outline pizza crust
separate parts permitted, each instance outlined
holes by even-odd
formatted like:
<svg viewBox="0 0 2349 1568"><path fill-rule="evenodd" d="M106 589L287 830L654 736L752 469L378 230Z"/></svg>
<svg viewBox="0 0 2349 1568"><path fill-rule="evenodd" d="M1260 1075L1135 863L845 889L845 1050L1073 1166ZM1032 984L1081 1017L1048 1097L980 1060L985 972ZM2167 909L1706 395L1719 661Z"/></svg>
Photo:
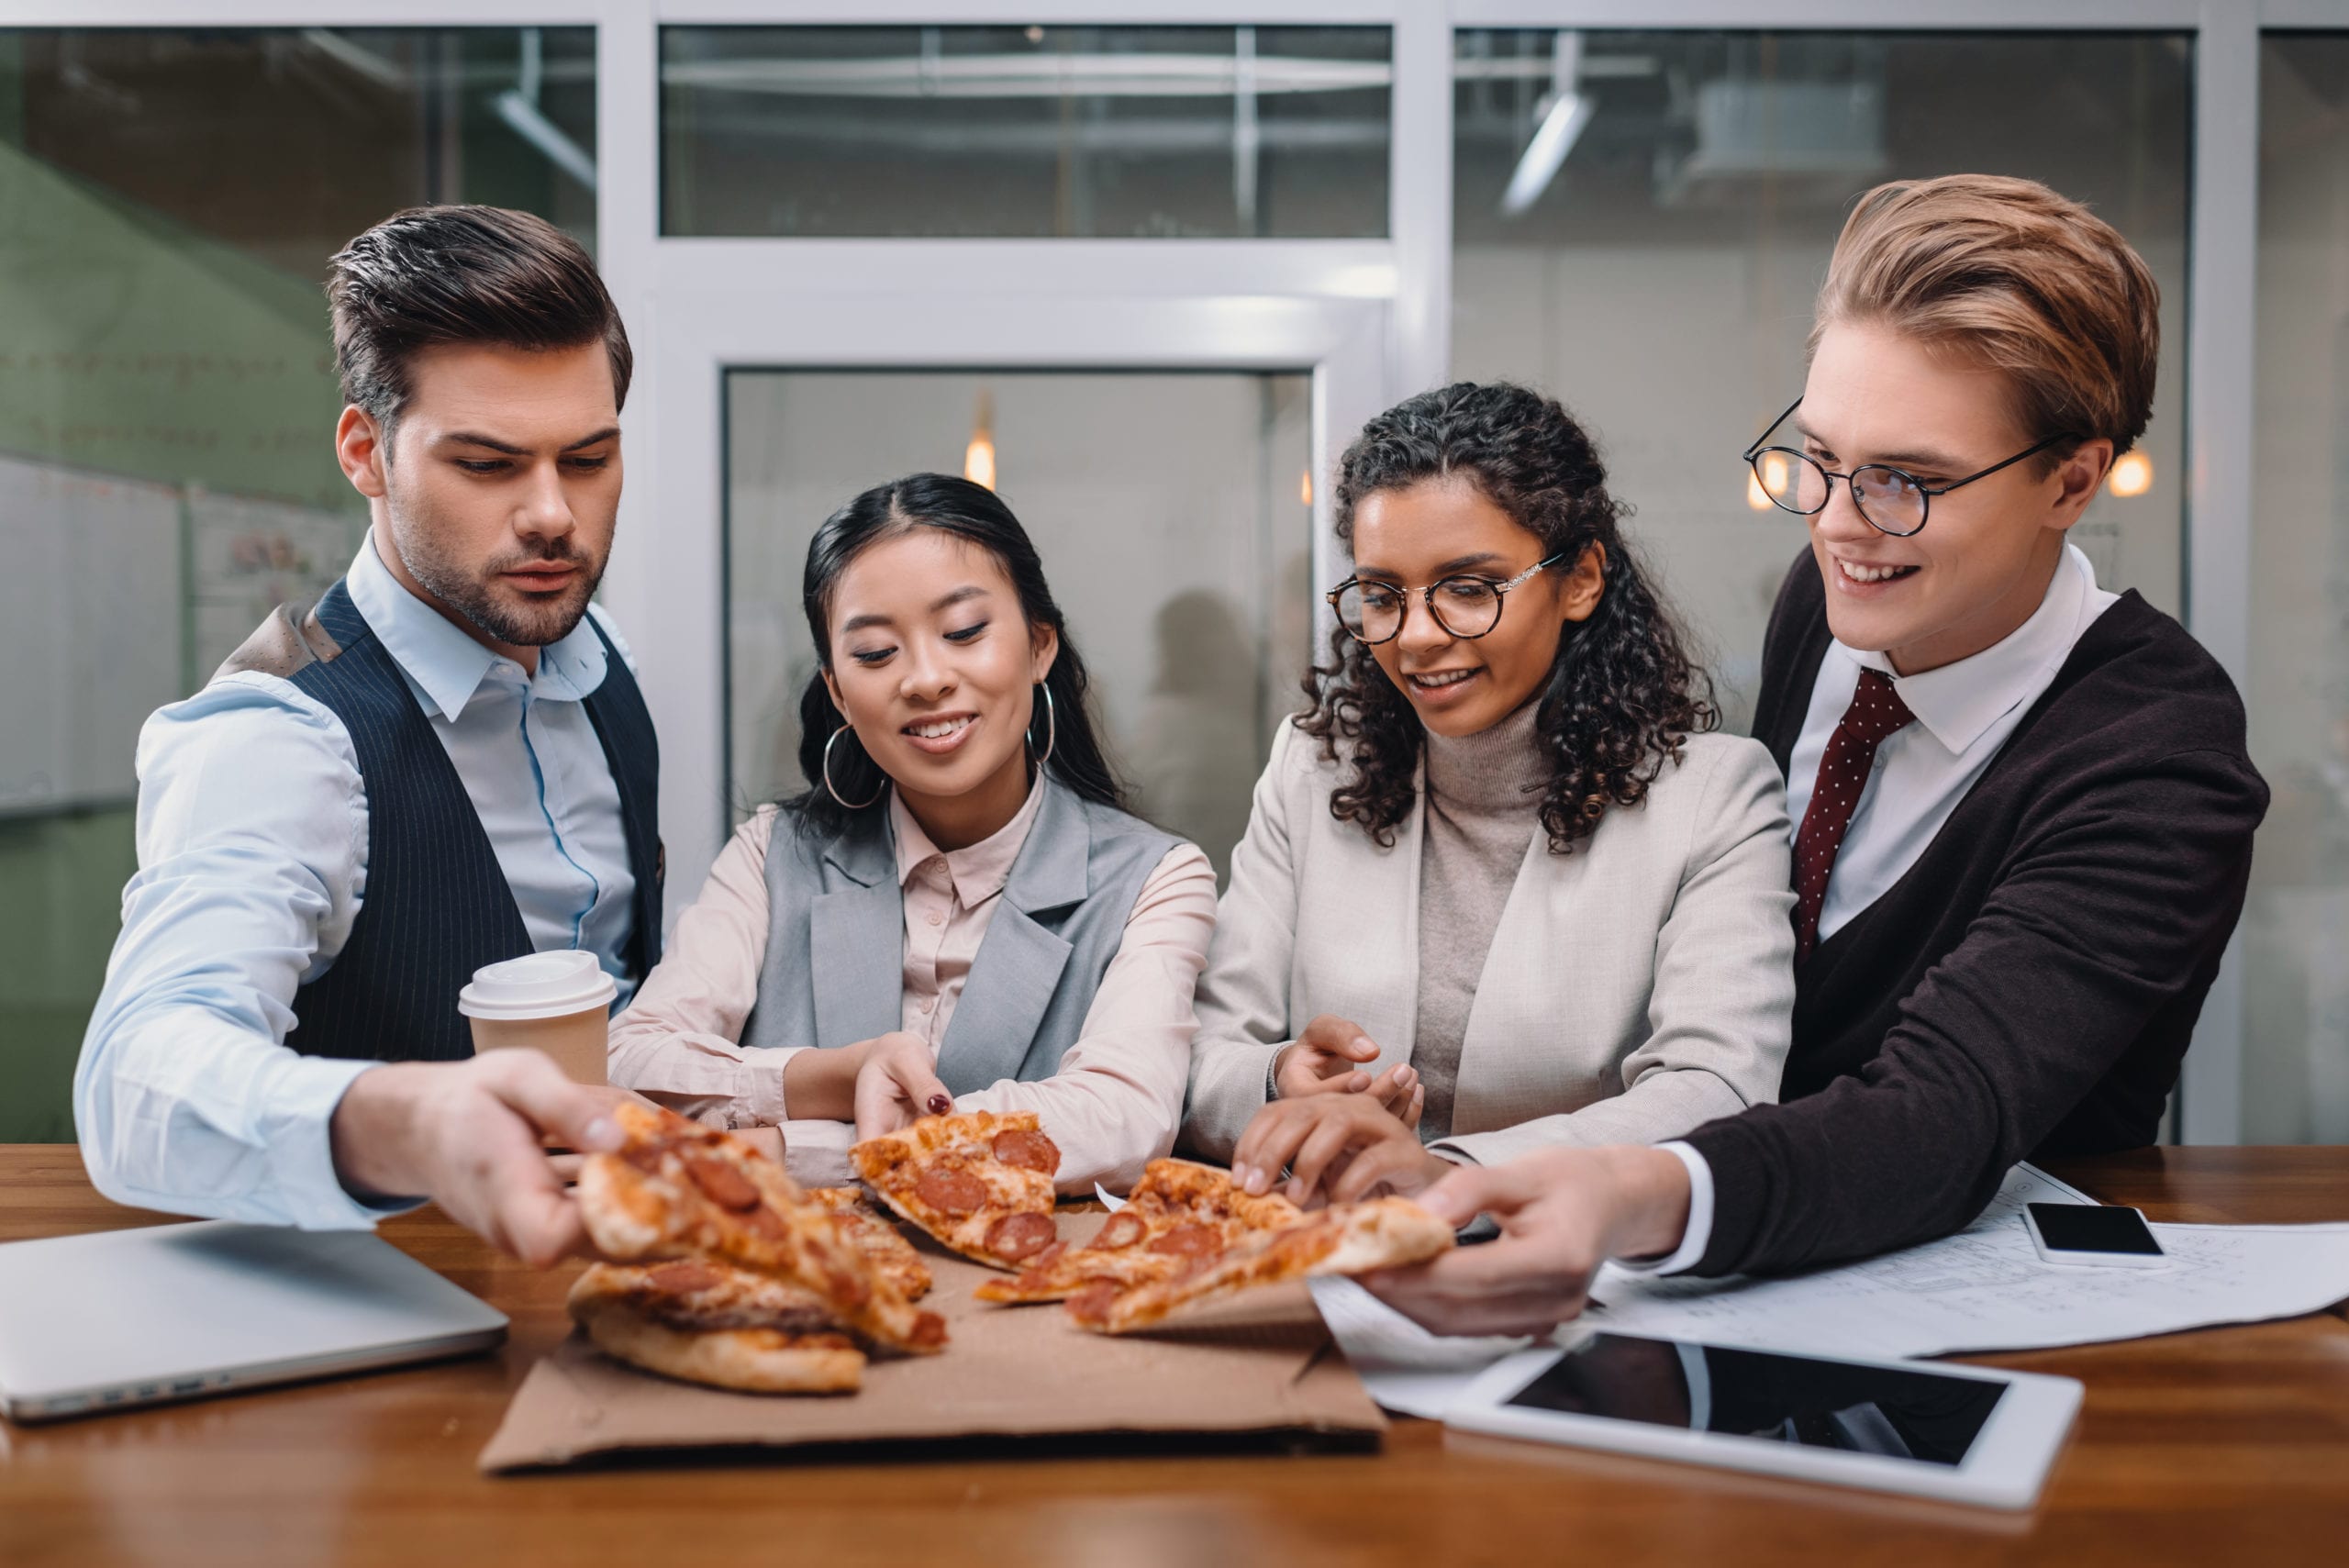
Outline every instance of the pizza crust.
<svg viewBox="0 0 2349 1568"><path fill-rule="evenodd" d="M731 1391L773 1394L853 1393L860 1388L866 1357L840 1331L800 1336L768 1329L685 1331L668 1326L651 1314L619 1300L599 1304L576 1316L596 1349L622 1362L675 1379Z"/></svg>

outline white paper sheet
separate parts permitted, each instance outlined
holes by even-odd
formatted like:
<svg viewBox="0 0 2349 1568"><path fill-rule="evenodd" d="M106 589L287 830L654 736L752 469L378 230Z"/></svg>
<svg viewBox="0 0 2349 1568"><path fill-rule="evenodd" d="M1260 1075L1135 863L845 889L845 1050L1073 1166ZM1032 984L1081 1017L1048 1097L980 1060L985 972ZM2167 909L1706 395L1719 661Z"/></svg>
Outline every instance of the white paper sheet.
<svg viewBox="0 0 2349 1568"><path fill-rule="evenodd" d="M2321 1309L2349 1296L2349 1224L2276 1227L2154 1225L2171 1262L2160 1270L2055 1266L2040 1260L2020 1218L2025 1202L2089 1202L2074 1189L2026 1165L2010 1172L1998 1195L1970 1228L1943 1240L1838 1268L1774 1280L1660 1278L1608 1267L1594 1284L1595 1307L1579 1329L1847 1355L1907 1357L2099 1342L2218 1324L2284 1318ZM1348 1280L1319 1280L1312 1287L1330 1327L1378 1403L1390 1409L1433 1418L1486 1365L1531 1340L1441 1340L1397 1315Z"/></svg>
<svg viewBox="0 0 2349 1568"><path fill-rule="evenodd" d="M1308 1282L1324 1320L1373 1398L1385 1409L1440 1419L1446 1406L1488 1364L1538 1342L1529 1338L1447 1338L1434 1335L1385 1305L1350 1277L1324 1276Z"/></svg>
<svg viewBox="0 0 2349 1568"><path fill-rule="evenodd" d="M2349 1297L2349 1224L2288 1226L2152 1226L2170 1262L2157 1269L2051 1265L2039 1257L2020 1218L2024 1203L2081 1201L2076 1193L2026 1165L2010 1172L1998 1197L1972 1227L1944 1240L1842 1267L1787 1279L1714 1281L1642 1276L1610 1268L1595 1283L1593 1326L1603 1329L1756 1346L1903 1357L2083 1344L2305 1314Z"/></svg>

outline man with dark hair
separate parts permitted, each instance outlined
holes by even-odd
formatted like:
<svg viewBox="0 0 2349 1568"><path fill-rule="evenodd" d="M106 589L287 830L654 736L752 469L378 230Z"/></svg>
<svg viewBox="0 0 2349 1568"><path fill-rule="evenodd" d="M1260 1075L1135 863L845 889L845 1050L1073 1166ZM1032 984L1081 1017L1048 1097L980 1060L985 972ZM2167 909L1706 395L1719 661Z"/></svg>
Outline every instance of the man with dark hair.
<svg viewBox="0 0 2349 1568"><path fill-rule="evenodd" d="M112 1198L143 1207L314 1228L358 1227L425 1196L510 1251L543 1262L576 1243L577 1216L540 1148L542 1133L584 1149L617 1141L602 1094L574 1085L536 1051L473 1052L457 994L481 965L554 948L591 952L625 1000L659 955L661 884L655 737L623 642L591 600L608 557L622 484L619 420L632 363L619 317L578 243L535 217L481 206L412 208L362 234L332 260L327 289L345 406L334 434L339 462L369 507L372 527L350 570L305 617L273 616L195 696L154 714L139 739L139 872L124 892L124 923L75 1075L76 1122L91 1177Z"/></svg>

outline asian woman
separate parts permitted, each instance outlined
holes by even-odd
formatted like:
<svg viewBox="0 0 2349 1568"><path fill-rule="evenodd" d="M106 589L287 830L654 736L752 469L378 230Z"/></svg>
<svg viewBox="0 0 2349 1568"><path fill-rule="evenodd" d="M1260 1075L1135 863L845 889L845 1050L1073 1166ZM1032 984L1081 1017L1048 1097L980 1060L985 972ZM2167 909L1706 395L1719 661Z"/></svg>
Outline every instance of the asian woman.
<svg viewBox="0 0 2349 1568"><path fill-rule="evenodd" d="M1023 528L994 493L960 478L921 473L862 494L819 528L807 550L803 602L820 665L802 698L804 795L758 812L733 835L662 962L610 1031L610 1079L717 1126L783 1125L789 1164L810 1181L842 1180L847 1143L947 1109L1035 1110L1062 1151L1058 1185L1073 1194L1129 1184L1174 1142L1185 1093L1196 982L1214 924L1215 874L1201 851L1130 815L1088 712L1086 672Z"/></svg>

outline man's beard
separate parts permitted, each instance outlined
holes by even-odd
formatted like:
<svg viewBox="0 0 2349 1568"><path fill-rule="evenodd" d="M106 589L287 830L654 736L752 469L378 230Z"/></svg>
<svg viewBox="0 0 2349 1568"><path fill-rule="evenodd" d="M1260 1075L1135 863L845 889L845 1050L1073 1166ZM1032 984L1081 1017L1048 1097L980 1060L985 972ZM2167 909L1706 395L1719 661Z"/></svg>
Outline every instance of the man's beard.
<svg viewBox="0 0 2349 1568"><path fill-rule="evenodd" d="M427 528L404 529L395 525L395 544L413 578L433 596L495 641L515 647L543 647L562 640L576 628L600 581L604 566L580 554L566 536L504 555L471 574L439 554ZM495 585L499 575L533 562L567 562L582 568L562 595L538 603L500 601Z"/></svg>

